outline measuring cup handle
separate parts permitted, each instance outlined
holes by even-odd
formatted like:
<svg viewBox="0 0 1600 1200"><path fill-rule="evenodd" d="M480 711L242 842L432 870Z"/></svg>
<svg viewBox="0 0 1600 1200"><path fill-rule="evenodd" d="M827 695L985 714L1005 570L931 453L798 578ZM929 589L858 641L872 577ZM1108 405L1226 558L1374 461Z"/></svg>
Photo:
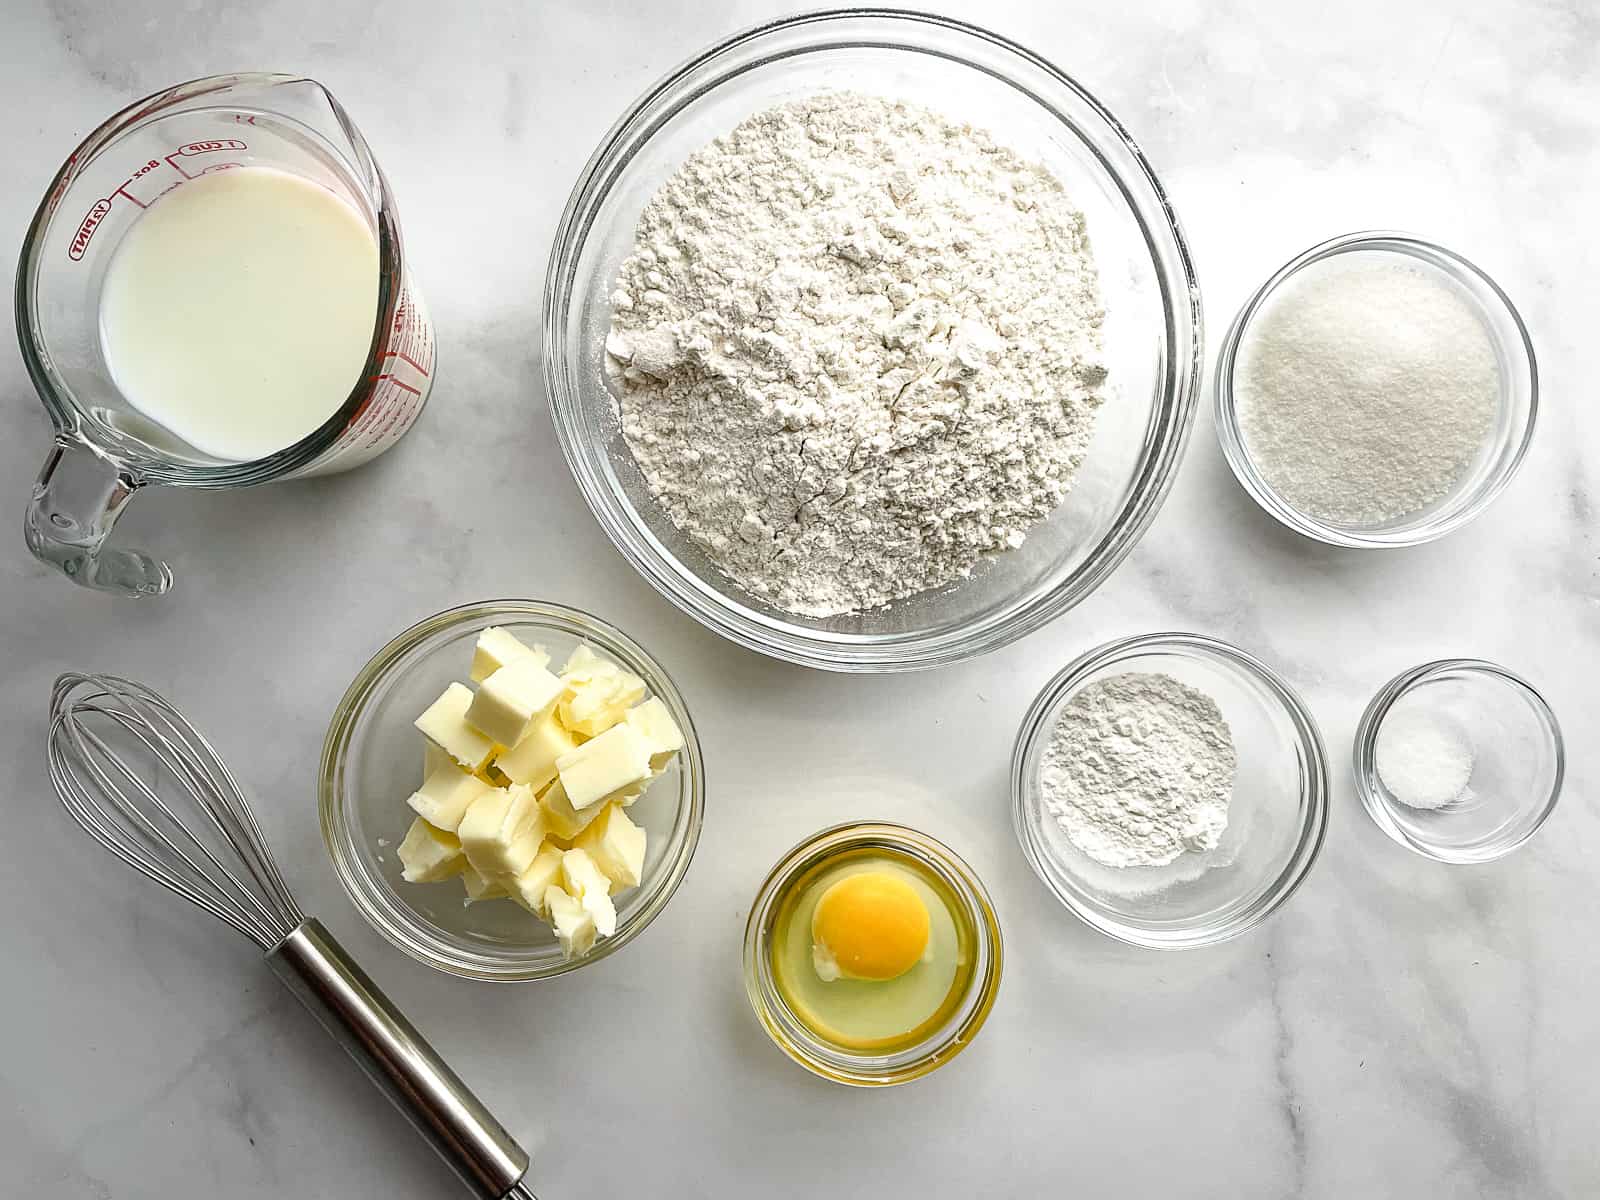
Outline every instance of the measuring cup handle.
<svg viewBox="0 0 1600 1200"><path fill-rule="evenodd" d="M62 435L55 441L34 486L25 521L25 537L30 551L41 560L54 565L79 585L126 596L160 595L170 588L173 576L166 564L141 552L106 548L103 543L140 483L70 435Z"/></svg>

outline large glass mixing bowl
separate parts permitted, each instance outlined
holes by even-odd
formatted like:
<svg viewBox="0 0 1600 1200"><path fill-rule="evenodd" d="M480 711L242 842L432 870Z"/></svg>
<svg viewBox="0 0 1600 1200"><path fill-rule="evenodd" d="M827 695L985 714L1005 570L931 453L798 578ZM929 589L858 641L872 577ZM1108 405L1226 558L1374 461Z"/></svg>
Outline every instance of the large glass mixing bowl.
<svg viewBox="0 0 1600 1200"><path fill-rule="evenodd" d="M1084 598L1119 564L1154 518L1181 458L1196 402L1201 349L1200 300L1189 252L1161 185L1137 145L1101 103L1050 63L1012 42L967 24L930 15L884 10L849 10L788 17L735 35L693 59L644 94L609 132L579 179L561 221L547 275L544 314L544 372L557 434L579 485L603 528L627 559L670 600L732 641L779 658L815 667L862 672L932 667L995 649L1041 626ZM609 298L643 206L688 156L757 110L822 91L853 89L906 99L994 131L1005 143L1049 166L1084 213L1105 299L1104 349L1113 392L1098 414L1093 440L1067 500L1015 550L988 558L965 580L862 613L817 619L784 612L749 594L717 570L654 502L619 428L616 402L604 379L603 346L610 319Z"/></svg>

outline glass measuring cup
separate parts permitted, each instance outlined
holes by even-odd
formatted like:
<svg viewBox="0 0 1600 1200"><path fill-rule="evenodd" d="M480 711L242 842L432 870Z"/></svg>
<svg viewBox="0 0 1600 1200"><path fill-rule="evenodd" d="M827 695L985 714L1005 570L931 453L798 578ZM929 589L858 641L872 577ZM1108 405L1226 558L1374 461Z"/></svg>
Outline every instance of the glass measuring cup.
<svg viewBox="0 0 1600 1200"><path fill-rule="evenodd" d="M19 344L31 379L55 427L55 439L31 496L24 529L29 550L82 585L122 595L161 595L173 582L168 565L149 554L105 545L118 516L143 485L226 488L347 470L383 453L409 429L424 406L434 373L435 341L428 315L406 267L392 194L366 143L334 96L314 80L289 75L253 73L205 78L174 86L127 107L90 134L59 170L27 231L15 286ZM292 445L255 461L231 462L207 455L138 411L121 393L105 359L99 328L99 296L114 251L140 214L167 192L206 173L249 166L269 167L294 174L332 191L368 221L379 248L378 312L365 365L350 394L322 426Z"/></svg>

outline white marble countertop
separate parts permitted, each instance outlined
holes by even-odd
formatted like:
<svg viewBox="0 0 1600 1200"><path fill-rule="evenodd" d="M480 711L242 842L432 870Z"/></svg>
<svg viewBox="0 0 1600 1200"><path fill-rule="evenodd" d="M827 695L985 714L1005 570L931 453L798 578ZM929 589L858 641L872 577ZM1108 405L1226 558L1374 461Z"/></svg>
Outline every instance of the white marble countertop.
<svg viewBox="0 0 1600 1200"><path fill-rule="evenodd" d="M42 753L47 687L62 668L112 669L146 679L197 713L262 801L263 821L295 888L537 1155L531 1181L542 1196L1576 1196L1600 1190L1600 1009L1595 1000L1595 665L1600 649L1595 503L1600 250L1590 235L1600 182L1600 26L1579 0L1208 4L1185 0L950 5L1058 61L1121 116L1168 184L1196 255L1213 345L1250 288L1283 260L1326 235L1374 226L1422 231L1479 261L1519 303L1540 352L1546 410L1525 470L1488 515L1443 543L1383 556L1339 553L1298 540L1257 511L1229 476L1203 409L1173 495L1139 549L1092 599L1039 634L985 659L923 677L854 679L790 669L725 644L661 600L602 539L556 450L534 364L543 265L567 188L604 129L646 84L712 39L780 9L770 4L286 2L216 5L12 0L0 40L6 171L0 184L0 276L10 279L22 231L52 172L79 137L128 101L173 81L233 68L298 69L327 81L362 126L393 182L446 363L429 412L412 437L375 466L330 481L226 495L141 496L124 528L173 559L179 587L162 602L120 603L73 588L30 559L14 532L0 554L0 760L10 769L0 854L1 1192L104 1200L455 1195L449 1177L271 979L251 947L116 866L73 830L48 792ZM516 593L586 606L634 633L668 665L694 703L712 776L706 831L688 881L660 921L625 952L564 980L525 988L465 984L408 961L368 930L340 892L319 842L312 781L325 720L353 672L383 639L431 610ZM1105 638L1168 626L1235 640L1280 668L1316 711L1336 769L1331 827L1321 862L1285 910L1253 935L1210 951L1165 956L1121 947L1074 923L1029 873L1010 830L1004 765L1031 695L1066 658ZM1011 950L998 1006L973 1050L913 1087L866 1095L814 1081L767 1044L743 998L738 957L748 898L777 855L819 826L860 815L906 820L954 844L994 892ZM1425 862L1389 842L1361 812L1345 768L1352 728L1370 693L1400 668L1449 653L1495 658L1536 681L1565 723L1572 760L1565 802L1535 842L1502 863L1468 870ZM48 435L14 350L0 352L0 475L16 522ZM492 527L505 490L543 518ZM502 431L465 466L466 430Z"/></svg>

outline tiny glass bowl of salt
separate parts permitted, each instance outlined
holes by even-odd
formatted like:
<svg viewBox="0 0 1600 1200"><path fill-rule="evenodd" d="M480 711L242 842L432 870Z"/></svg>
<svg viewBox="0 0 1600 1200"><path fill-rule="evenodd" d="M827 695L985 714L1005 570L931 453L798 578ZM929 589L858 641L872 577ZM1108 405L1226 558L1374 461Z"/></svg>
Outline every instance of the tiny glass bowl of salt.
<svg viewBox="0 0 1600 1200"><path fill-rule="evenodd" d="M1022 723L1012 759L1013 820L1024 855L1047 888L1084 923L1120 941L1155 949L1184 949L1217 943L1252 929L1290 897L1312 867L1325 837L1329 776L1321 737L1311 713L1283 680L1260 660L1222 641L1193 634L1158 633L1117 640L1090 651L1063 669L1040 692Z"/></svg>
<svg viewBox="0 0 1600 1200"><path fill-rule="evenodd" d="M1347 548L1386 548L1420 544L1440 537L1476 518L1511 481L1532 438L1538 399L1536 360L1528 332L1508 297L1483 270L1451 251L1412 235L1360 231L1307 249L1268 279L1241 310L1226 335L1216 364L1215 423L1223 452L1240 484L1272 517L1307 537Z"/></svg>
<svg viewBox="0 0 1600 1200"><path fill-rule="evenodd" d="M1564 743L1556 718L1546 702L1528 682L1497 665L1480 660L1452 659L1427 663L1403 672L1378 692L1363 715L1354 737L1353 764L1357 790L1369 815L1389 837L1419 854L1445 863L1480 863L1499 859L1527 841L1546 821L1559 797L1565 769Z"/></svg>

